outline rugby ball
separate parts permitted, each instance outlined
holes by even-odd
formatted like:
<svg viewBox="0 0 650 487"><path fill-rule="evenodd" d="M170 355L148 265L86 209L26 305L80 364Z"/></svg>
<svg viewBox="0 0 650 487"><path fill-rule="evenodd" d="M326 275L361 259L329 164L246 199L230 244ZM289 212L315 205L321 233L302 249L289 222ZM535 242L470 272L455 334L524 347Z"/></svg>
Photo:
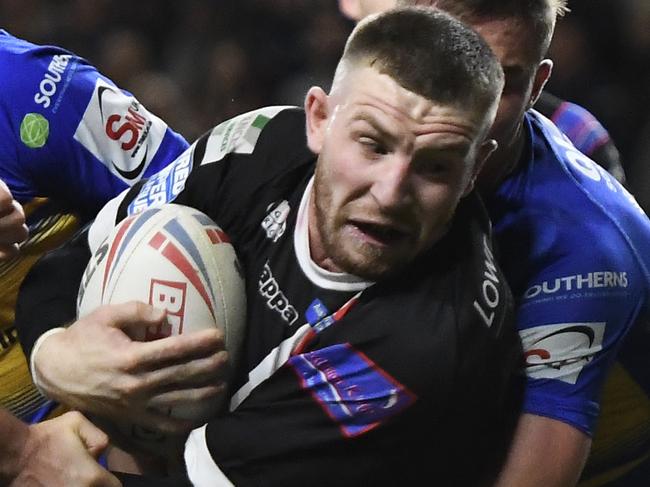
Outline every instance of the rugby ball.
<svg viewBox="0 0 650 487"><path fill-rule="evenodd" d="M232 371L237 362L244 334L246 301L243 276L233 247L224 231L206 215L193 208L175 204L167 204L126 218L117 225L93 254L84 273L77 298L77 316L82 317L103 304L117 304L135 300L144 302L167 311L167 323L159 327L133 329L129 334L134 340L149 341L173 335L184 334L210 327L217 327L223 330ZM173 416L193 420L211 416L221 410L227 397L225 392L220 398L197 402L190 407L173 407L168 413ZM165 441L160 436L132 425L121 424L118 429L139 444Z"/></svg>

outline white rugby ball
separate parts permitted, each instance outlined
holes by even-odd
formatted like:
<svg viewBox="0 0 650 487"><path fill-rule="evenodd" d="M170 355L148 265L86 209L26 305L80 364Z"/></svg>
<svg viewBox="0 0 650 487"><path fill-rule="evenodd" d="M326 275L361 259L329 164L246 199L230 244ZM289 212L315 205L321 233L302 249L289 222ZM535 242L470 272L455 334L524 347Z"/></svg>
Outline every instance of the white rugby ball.
<svg viewBox="0 0 650 487"><path fill-rule="evenodd" d="M187 333L215 326L223 330L232 370L237 362L244 334L246 301L243 277L234 248L221 228L206 215L193 208L175 204L167 204L126 218L116 226L90 259L81 282L77 302L77 317L82 317L103 304L117 304L135 300L144 302L167 311L167 325L153 329L140 329L131 334L132 338L145 341ZM167 412L173 416L188 419L204 418L218 412L224 406L225 394L220 398L197 402L190 407L176 407ZM118 425L121 431L138 442L159 442L164 439L131 425Z"/></svg>

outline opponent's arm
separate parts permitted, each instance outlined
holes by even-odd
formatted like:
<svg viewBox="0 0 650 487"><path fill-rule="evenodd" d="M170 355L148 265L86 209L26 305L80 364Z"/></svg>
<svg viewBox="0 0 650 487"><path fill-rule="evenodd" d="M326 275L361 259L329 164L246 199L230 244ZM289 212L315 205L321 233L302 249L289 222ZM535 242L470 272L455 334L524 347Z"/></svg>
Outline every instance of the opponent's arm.
<svg viewBox="0 0 650 487"><path fill-rule="evenodd" d="M576 485L587 458L592 441L586 434L563 422L541 416L525 413L520 417L506 463L494 487L570 487Z"/></svg>
<svg viewBox="0 0 650 487"><path fill-rule="evenodd" d="M0 444L0 484L12 486L33 485L47 485L53 487L84 486L107 487L116 487L121 485L119 481L97 463L96 458L108 445L108 437L78 413L71 412L59 417L36 425L28 426L4 410L0 410L0 430L4 439Z"/></svg>
<svg viewBox="0 0 650 487"><path fill-rule="evenodd" d="M183 138L168 127L165 122L147 110L134 96L118 87L85 60L59 47L36 45L3 32L0 38L4 59L11 67L4 79L0 106L5 117L0 121L0 129L5 136L0 142L0 174L18 201L24 202L36 197L51 197L67 210L82 214L85 218L92 217L104 203L141 178L155 173L175 159L189 145ZM45 73L53 69L61 76L52 90L39 91Z"/></svg>

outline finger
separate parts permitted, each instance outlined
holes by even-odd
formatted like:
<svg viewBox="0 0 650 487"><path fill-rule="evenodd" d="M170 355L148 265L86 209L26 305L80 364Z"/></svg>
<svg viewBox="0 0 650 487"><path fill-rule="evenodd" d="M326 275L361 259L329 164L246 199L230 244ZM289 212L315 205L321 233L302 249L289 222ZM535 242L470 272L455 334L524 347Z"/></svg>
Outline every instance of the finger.
<svg viewBox="0 0 650 487"><path fill-rule="evenodd" d="M79 457L79 461L70 467L78 469L77 473L81 485L105 487L120 487L122 484L118 479L103 468L97 463L96 458L99 454L108 444L108 437L100 430L91 423L80 413L76 411L66 413L57 420L68 421L72 423L76 434L75 441L84 446L86 453L86 457ZM101 447L97 454L93 453L92 448Z"/></svg>
<svg viewBox="0 0 650 487"><path fill-rule="evenodd" d="M85 446L88 451L94 458L98 458L101 453L105 450L109 443L108 435L84 417L82 416L78 426L78 433Z"/></svg>
<svg viewBox="0 0 650 487"><path fill-rule="evenodd" d="M130 415L129 420L135 424L153 431L162 433L168 435L176 436L185 434L195 427L194 423L190 420L178 418L170 416L162 411L151 408L152 409L140 410L136 414Z"/></svg>
<svg viewBox="0 0 650 487"><path fill-rule="evenodd" d="M163 367L157 367L152 370L141 375L142 380L145 384L144 388L148 391L166 389L179 389L179 385L183 388L211 385L215 385L226 376L228 369L228 354L224 351L220 351L209 356L191 360L185 362L174 364L169 364Z"/></svg>
<svg viewBox="0 0 650 487"><path fill-rule="evenodd" d="M0 244L0 261L6 260L16 256L19 252L19 245L16 243L12 244Z"/></svg>
<svg viewBox="0 0 650 487"><path fill-rule="evenodd" d="M213 328L185 334L172 336L148 342L138 343L138 355L139 363L143 369L157 368L165 364L170 364L197 358L209 356L224 350L224 344L223 331Z"/></svg>
<svg viewBox="0 0 650 487"><path fill-rule="evenodd" d="M98 477L95 483L92 483L93 487L122 487L122 484L118 478L103 468L99 467L100 472L98 473Z"/></svg>
<svg viewBox="0 0 650 487"><path fill-rule="evenodd" d="M150 305L136 301L132 301L127 303L105 305L100 307L92 313L93 320L97 320L106 325L122 329L137 326L158 326L162 324L166 318L166 311L157 309Z"/></svg>
<svg viewBox="0 0 650 487"><path fill-rule="evenodd" d="M5 243L19 243L25 240L28 235L28 228L25 223L25 216L21 205L14 200L11 205L6 211L0 212L0 242Z"/></svg>
<svg viewBox="0 0 650 487"><path fill-rule="evenodd" d="M164 410L174 407L192 406L196 403L215 399L227 389L224 383L196 388L169 391L158 394L150 399L146 405L157 409Z"/></svg>
<svg viewBox="0 0 650 487"><path fill-rule="evenodd" d="M74 485L82 485L92 487L121 487L122 485L118 478L99 465L96 461L89 458L88 460L83 462L83 465L76 464L72 467L77 468L80 470L74 481Z"/></svg>
<svg viewBox="0 0 650 487"><path fill-rule="evenodd" d="M13 207L13 203L14 199L8 187L4 182L5 181L0 180L0 216L7 214Z"/></svg>

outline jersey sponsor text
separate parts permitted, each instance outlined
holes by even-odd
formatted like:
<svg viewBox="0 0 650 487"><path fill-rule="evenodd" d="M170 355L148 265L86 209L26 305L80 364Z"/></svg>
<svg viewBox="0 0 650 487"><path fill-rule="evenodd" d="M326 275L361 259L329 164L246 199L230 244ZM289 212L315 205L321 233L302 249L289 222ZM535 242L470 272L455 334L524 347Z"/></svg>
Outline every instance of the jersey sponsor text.
<svg viewBox="0 0 650 487"><path fill-rule="evenodd" d="M547 295L559 292L567 292L585 289L608 288L627 288L628 285L627 272L601 271L597 271L584 274L579 274L560 277L553 280L544 281L540 284L536 284L527 289L524 294L524 299L530 299L541 295Z"/></svg>
<svg viewBox="0 0 650 487"><path fill-rule="evenodd" d="M500 301L499 280L497 269L487 236L483 235L483 248L485 255L483 279L481 286L481 292L478 299L473 302L474 309L477 311L483 321L488 327L492 326L495 315L495 310L499 305Z"/></svg>
<svg viewBox="0 0 650 487"><path fill-rule="evenodd" d="M49 108L51 104L51 98L57 93L58 83L62 80L62 75L65 71L72 56L68 54L62 54L58 55L54 55L42 80L39 85L39 91L34 96L34 101L45 108Z"/></svg>
<svg viewBox="0 0 650 487"><path fill-rule="evenodd" d="M278 282L273 276L268 261L264 267L258 283L260 295L264 297L268 308L279 313L283 320L292 325L298 320L299 314L293 305L291 305L285 295L280 289Z"/></svg>
<svg viewBox="0 0 650 487"><path fill-rule="evenodd" d="M173 201L184 188L192 167L192 147L184 152L175 162L171 164L149 179L142 187L136 198L129 204L128 211L129 215L139 213L151 207L157 207Z"/></svg>

